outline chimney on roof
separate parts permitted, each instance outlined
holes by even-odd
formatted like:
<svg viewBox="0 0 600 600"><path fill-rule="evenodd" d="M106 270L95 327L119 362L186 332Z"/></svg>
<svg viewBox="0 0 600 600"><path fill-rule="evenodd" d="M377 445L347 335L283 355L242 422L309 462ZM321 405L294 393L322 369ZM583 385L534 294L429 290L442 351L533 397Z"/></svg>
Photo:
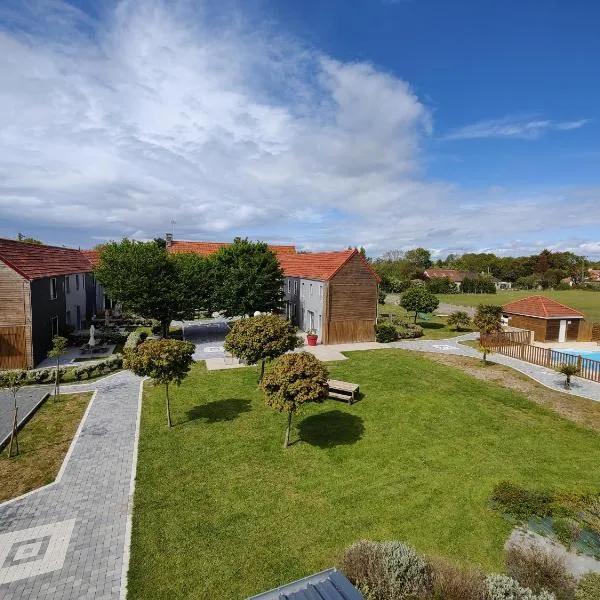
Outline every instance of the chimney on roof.
<svg viewBox="0 0 600 600"><path fill-rule="evenodd" d="M166 233L165 240L166 238L166 243L167 247L170 247L173 241L173 234L171 233Z"/></svg>

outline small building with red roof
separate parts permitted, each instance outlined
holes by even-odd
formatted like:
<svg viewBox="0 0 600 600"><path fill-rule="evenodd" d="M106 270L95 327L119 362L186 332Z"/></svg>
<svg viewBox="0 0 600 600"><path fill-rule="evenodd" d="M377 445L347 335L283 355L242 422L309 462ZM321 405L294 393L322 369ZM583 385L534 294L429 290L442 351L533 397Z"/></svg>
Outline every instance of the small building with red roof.
<svg viewBox="0 0 600 600"><path fill-rule="evenodd" d="M52 344L52 336L59 334L64 335L73 329L80 329L96 310L96 284L93 274L93 265L84 253L76 249L4 239L0 239L0 368L31 368L43 360Z"/></svg>
<svg viewBox="0 0 600 600"><path fill-rule="evenodd" d="M580 323L586 318L583 313L545 296L536 295L517 300L504 305L503 312L510 326L529 330L534 332L534 340L542 342L556 342L577 341L579 334Z"/></svg>

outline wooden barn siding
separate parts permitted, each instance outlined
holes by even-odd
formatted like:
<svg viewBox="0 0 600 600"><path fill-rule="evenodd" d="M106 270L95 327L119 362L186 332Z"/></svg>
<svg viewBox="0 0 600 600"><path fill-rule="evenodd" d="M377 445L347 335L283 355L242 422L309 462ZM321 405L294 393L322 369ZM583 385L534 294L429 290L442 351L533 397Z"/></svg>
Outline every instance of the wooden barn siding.
<svg viewBox="0 0 600 600"><path fill-rule="evenodd" d="M587 342L592 341L596 342L600 342L600 323L587 321L580 321L578 336L578 341Z"/></svg>
<svg viewBox="0 0 600 600"><path fill-rule="evenodd" d="M375 326L377 315L377 281L369 269L359 257L355 256L332 278L326 288L325 331L323 342L328 344L375 341Z"/></svg>
<svg viewBox="0 0 600 600"><path fill-rule="evenodd" d="M534 337L535 341L546 341L546 321L543 319L539 319L518 315L509 315L509 324L510 326L529 330L534 332Z"/></svg>
<svg viewBox="0 0 600 600"><path fill-rule="evenodd" d="M29 281L24 278L0 261L0 327L3 337L2 347L0 351L0 368L33 368L31 337L31 310ZM19 355L16 365L14 355Z"/></svg>

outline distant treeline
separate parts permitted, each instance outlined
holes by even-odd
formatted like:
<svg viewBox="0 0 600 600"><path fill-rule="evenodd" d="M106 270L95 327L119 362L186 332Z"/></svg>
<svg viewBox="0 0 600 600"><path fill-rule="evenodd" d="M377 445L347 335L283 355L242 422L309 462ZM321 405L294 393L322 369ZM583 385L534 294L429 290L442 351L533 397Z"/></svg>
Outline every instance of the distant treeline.
<svg viewBox="0 0 600 600"><path fill-rule="evenodd" d="M538 254L520 257L501 257L491 253L469 253L461 255L450 254L444 259L432 260L431 252L423 247L407 251L393 250L374 260L373 265L383 281L383 288L403 288L409 281L424 280L424 270L434 267L456 270L469 273L469 280L476 280L479 286L487 287L485 282L495 279L512 283L514 287L526 289L568 287L570 283L560 283L570 277L575 285L588 285L588 271L592 268L600 268L600 263L590 261L571 252L555 252L544 250Z"/></svg>

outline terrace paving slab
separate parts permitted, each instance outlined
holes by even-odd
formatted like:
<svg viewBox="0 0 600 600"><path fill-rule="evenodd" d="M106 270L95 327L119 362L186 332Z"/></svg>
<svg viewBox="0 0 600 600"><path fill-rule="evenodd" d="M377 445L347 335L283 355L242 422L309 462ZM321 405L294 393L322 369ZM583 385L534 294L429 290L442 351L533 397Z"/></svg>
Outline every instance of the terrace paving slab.
<svg viewBox="0 0 600 600"><path fill-rule="evenodd" d="M91 599L115 600L124 596L130 532L132 486L138 433L141 379L126 370L89 384L61 386L64 393L92 391L96 392L90 403L55 482L18 498L0 504L0 596L3 600L46 599L76 600Z"/></svg>

